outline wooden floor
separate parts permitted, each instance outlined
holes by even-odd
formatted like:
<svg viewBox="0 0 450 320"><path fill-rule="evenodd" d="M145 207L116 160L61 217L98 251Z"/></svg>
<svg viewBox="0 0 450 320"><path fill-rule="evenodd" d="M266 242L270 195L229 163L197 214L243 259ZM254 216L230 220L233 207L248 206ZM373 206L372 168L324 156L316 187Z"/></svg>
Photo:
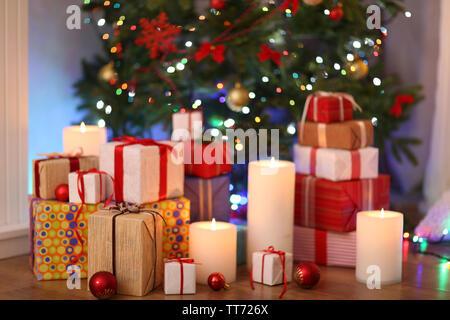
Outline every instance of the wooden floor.
<svg viewBox="0 0 450 320"><path fill-rule="evenodd" d="M441 299L450 300L450 265L432 256L415 254L410 251L404 255L403 280L401 284L383 287L379 290L368 290L366 285L355 282L354 269L320 266L321 279L317 286L310 290L301 289L294 283L289 283L287 292L283 299L411 299ZM28 266L28 255L0 261L0 299L65 299L95 299L87 289L86 280L82 280L82 290L67 290L66 280L54 281L37 281ZM214 292L208 286L198 285L196 295L177 296L179 295L165 296L161 288L144 297L115 296L114 299L178 299L191 300L195 299L212 300L221 299L228 300L277 299L282 289L281 285L273 287L255 284L255 291L251 290L249 283L249 276L244 265L238 268L238 277L236 282L231 284L231 289ZM432 249L443 254L449 254L450 246L436 245Z"/></svg>

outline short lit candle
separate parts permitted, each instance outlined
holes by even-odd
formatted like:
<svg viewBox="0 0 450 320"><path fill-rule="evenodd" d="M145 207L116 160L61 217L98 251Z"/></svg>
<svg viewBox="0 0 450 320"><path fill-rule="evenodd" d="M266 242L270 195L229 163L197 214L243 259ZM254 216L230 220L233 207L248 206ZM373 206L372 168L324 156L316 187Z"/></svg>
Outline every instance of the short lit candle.
<svg viewBox="0 0 450 320"><path fill-rule="evenodd" d="M236 280L236 263L237 241L237 229L235 225L224 222L216 222L214 218L212 221L208 221L192 223L189 230L189 257L199 263L196 268L197 273L196 278L198 283L206 284L210 274L214 272L219 272L224 275L228 284Z"/></svg>
<svg viewBox="0 0 450 320"><path fill-rule="evenodd" d="M76 149L81 147L83 150L83 155L99 155L99 146L104 143L106 143L107 137L107 133L106 128L92 125L87 126L83 121L79 126L73 126L64 128L63 133L63 147L64 153L69 153Z"/></svg>
<svg viewBox="0 0 450 320"><path fill-rule="evenodd" d="M377 274L379 272L380 283L387 285L401 282L402 272L402 252L403 230L403 214L398 212L380 210L382 211L362 211L357 214L357 228L356 226L357 238L356 271L356 277L359 282L366 283L368 278L376 280Z"/></svg>
<svg viewBox="0 0 450 320"><path fill-rule="evenodd" d="M280 250L291 253L293 252L294 207L295 175L295 166L293 162L276 160L273 158L270 160L263 160L250 162L249 166L248 181L248 220L247 243L247 266L250 270L253 252L264 249L271 245Z"/></svg>

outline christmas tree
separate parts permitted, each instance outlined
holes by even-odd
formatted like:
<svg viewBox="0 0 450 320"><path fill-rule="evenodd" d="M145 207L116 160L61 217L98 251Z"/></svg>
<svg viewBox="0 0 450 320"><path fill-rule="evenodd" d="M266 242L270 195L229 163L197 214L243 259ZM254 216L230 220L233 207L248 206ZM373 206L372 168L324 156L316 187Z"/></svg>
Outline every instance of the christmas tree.
<svg viewBox="0 0 450 320"><path fill-rule="evenodd" d="M392 152L400 162L405 157L413 163L417 161L410 147L421 142L413 137L392 137L392 133L409 117L409 111L420 98L420 86L403 88L395 76L385 77L382 60L384 39L388 36L387 23L404 10L399 1L379 0L375 3L383 14L381 28L369 29L367 23L368 15L366 11L369 4L358 0L279 0L214 0L208 1L172 0L84 1L83 7L92 17L86 21L97 25L105 53L91 61L82 61L84 77L76 83L77 94L84 101L78 108L86 113L83 121L107 126L112 129L114 136L125 135L149 137L151 125L162 122L168 129L172 112L202 108L205 118L205 126L223 131L228 127L243 128L280 128L280 153L283 158L290 158L290 146L295 141L296 123L300 120L307 95L319 90L351 93L364 111L355 113L356 118L371 119L375 127L376 144L382 154L389 139Z"/></svg>

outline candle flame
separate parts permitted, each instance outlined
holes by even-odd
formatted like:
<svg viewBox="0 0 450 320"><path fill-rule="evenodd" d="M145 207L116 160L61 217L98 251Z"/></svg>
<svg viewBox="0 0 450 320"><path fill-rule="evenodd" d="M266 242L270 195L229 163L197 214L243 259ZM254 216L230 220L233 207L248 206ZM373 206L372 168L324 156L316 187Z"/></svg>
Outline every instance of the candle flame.
<svg viewBox="0 0 450 320"><path fill-rule="evenodd" d="M270 164L270 168L274 168L275 166L275 162L276 164L275 159L275 157L271 157Z"/></svg>
<svg viewBox="0 0 450 320"><path fill-rule="evenodd" d="M383 218L384 218L384 209L383 207L380 213L380 217Z"/></svg>
<svg viewBox="0 0 450 320"><path fill-rule="evenodd" d="M80 130L82 133L86 132L86 126L84 122L83 121L80 125Z"/></svg>
<svg viewBox="0 0 450 320"><path fill-rule="evenodd" d="M216 222L215 218L213 218L211 224L211 228L212 230L216 230Z"/></svg>

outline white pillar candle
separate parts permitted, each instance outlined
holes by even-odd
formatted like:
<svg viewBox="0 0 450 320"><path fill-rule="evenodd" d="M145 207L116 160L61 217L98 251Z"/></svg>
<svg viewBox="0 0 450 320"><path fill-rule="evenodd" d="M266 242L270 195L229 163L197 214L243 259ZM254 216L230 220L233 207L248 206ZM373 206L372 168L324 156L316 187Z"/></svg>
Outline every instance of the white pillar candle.
<svg viewBox="0 0 450 320"><path fill-rule="evenodd" d="M256 251L265 249L272 244L276 249L291 253L293 252L294 201L295 181L295 166L293 162L275 160L265 160L250 162L249 166L248 181L248 210L247 217L248 221L247 240L247 268L251 269L252 254Z"/></svg>
<svg viewBox="0 0 450 320"><path fill-rule="evenodd" d="M196 270L196 275L197 283L206 284L210 273L217 272L223 274L227 283L230 283L236 280L236 263L237 241L237 229L235 225L224 222L216 222L213 218L213 221L191 223L189 231L189 257L193 259L198 263Z"/></svg>
<svg viewBox="0 0 450 320"><path fill-rule="evenodd" d="M356 274L357 281L366 283L369 276L372 282L378 277L378 271L381 285L387 285L401 282L402 270L402 246L403 224L403 214L397 212L380 210L382 211L362 211L357 214L357 225L356 229L357 235Z"/></svg>
<svg viewBox="0 0 450 320"><path fill-rule="evenodd" d="M83 155L99 155L99 146L107 141L107 133L106 128L103 128L96 126L91 125L87 126L83 123L79 126L73 126L64 128L63 133L63 147L64 153L68 153L76 149L81 147L83 150Z"/></svg>

